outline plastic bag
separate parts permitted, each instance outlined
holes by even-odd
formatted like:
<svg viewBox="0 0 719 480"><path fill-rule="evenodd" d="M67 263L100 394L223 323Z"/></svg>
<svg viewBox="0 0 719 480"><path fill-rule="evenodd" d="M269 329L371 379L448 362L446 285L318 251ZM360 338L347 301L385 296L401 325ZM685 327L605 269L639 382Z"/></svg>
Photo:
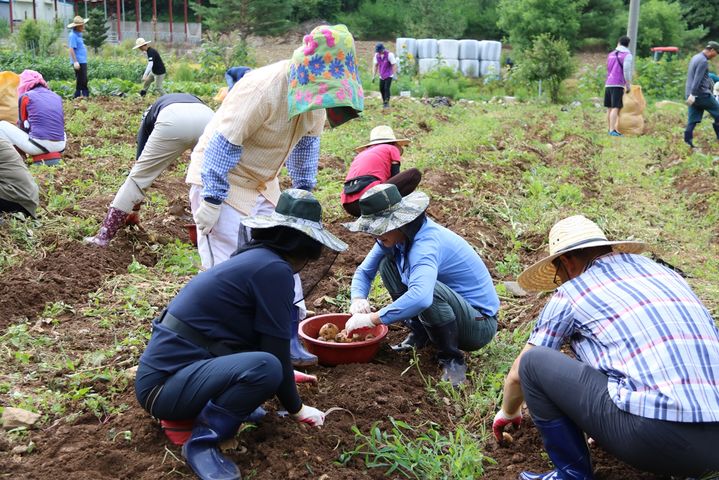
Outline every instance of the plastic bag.
<svg viewBox="0 0 719 480"><path fill-rule="evenodd" d="M0 120L5 120L15 125L18 120L18 102L17 89L19 82L19 75L9 71L2 71L0 74Z"/></svg>
<svg viewBox="0 0 719 480"><path fill-rule="evenodd" d="M619 113L619 118L618 131L624 135L642 135L644 127L644 120L643 113L646 107L646 102L642 93L641 86L637 85L632 85L629 93L624 92L623 99L623 107Z"/></svg>

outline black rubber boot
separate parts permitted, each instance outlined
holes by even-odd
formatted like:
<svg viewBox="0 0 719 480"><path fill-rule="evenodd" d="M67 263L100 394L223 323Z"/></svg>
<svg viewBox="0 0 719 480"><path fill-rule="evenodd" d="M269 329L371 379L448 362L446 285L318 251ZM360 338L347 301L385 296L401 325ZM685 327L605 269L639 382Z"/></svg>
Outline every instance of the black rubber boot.
<svg viewBox="0 0 719 480"><path fill-rule="evenodd" d="M688 123L684 132L684 142L692 148L695 148L695 145L693 143L693 134L696 124L697 123Z"/></svg>
<svg viewBox="0 0 719 480"><path fill-rule="evenodd" d="M427 331L432 342L438 350L438 356L439 362L443 369L441 380L450 382L454 388L466 382L466 365L463 351L459 349L459 330L456 320L445 325L439 326L426 327Z"/></svg>
<svg viewBox="0 0 719 480"><path fill-rule="evenodd" d="M403 322L410 329L410 333L408 335L401 343L391 346L392 350L399 352L408 351L414 349L421 349L430 343L429 336L426 330L417 317L412 318Z"/></svg>
<svg viewBox="0 0 719 480"><path fill-rule="evenodd" d="M714 122L712 125L718 140L719 140L719 122Z"/></svg>
<svg viewBox="0 0 719 480"><path fill-rule="evenodd" d="M219 443L233 437L236 433L242 421L231 412L209 401L197 417L190 437L182 448L182 454L188 464L199 478L203 480L241 480L241 474L236 464L222 454L219 448Z"/></svg>
<svg viewBox="0 0 719 480"><path fill-rule="evenodd" d="M541 433L546 452L556 468L555 470L545 473L522 472L519 477L520 480L593 480L593 475L590 456L583 433L568 417L559 417L561 418L549 421L535 420L535 425Z"/></svg>

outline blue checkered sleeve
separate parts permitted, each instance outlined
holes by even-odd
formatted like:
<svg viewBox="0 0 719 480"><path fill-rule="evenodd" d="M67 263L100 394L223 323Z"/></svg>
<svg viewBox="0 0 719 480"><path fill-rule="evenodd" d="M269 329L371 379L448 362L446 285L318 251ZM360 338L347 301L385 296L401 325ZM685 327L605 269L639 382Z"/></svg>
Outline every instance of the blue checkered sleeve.
<svg viewBox="0 0 719 480"><path fill-rule="evenodd" d="M226 199L229 189L228 172L236 166L239 162L243 151L242 146L235 145L231 143L221 134L216 132L210 140L204 152L204 160L201 172L203 187L202 194L203 198L213 198L222 201Z"/></svg>
<svg viewBox="0 0 719 480"><path fill-rule="evenodd" d="M317 182L317 174L319 161L320 143L320 138L313 136L303 136L296 145L287 160L286 164L294 188L312 191Z"/></svg>

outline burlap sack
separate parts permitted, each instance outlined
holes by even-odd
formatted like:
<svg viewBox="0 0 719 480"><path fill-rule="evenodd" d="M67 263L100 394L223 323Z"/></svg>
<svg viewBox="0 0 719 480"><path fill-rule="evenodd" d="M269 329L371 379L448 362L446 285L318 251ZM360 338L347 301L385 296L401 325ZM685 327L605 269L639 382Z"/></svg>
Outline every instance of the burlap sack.
<svg viewBox="0 0 719 480"><path fill-rule="evenodd" d="M2 71L0 74L0 120L4 120L16 125L18 118L18 102L17 89L19 82L19 75L9 71Z"/></svg>
<svg viewBox="0 0 719 480"><path fill-rule="evenodd" d="M222 102L227 95L228 93L228 87L222 87L215 96L214 99L215 101Z"/></svg>
<svg viewBox="0 0 719 480"><path fill-rule="evenodd" d="M640 85L632 85L629 93L625 93L623 97L623 108L620 110L619 117L618 131L624 135L640 135L643 133L644 123L643 113L646 107L646 102L643 96Z"/></svg>

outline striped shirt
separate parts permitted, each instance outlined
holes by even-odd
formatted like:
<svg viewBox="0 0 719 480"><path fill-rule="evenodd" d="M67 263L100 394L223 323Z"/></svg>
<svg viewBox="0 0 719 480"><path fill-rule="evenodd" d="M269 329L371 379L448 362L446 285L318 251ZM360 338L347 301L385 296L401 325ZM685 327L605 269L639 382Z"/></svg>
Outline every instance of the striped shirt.
<svg viewBox="0 0 719 480"><path fill-rule="evenodd" d="M640 255L613 253L597 258L584 273L559 287L541 313L527 343L558 349L568 339L577 358L608 375L608 392L612 400L620 409L642 417L670 421L698 423L719 421L719 332L710 314L683 279L672 271Z"/></svg>

